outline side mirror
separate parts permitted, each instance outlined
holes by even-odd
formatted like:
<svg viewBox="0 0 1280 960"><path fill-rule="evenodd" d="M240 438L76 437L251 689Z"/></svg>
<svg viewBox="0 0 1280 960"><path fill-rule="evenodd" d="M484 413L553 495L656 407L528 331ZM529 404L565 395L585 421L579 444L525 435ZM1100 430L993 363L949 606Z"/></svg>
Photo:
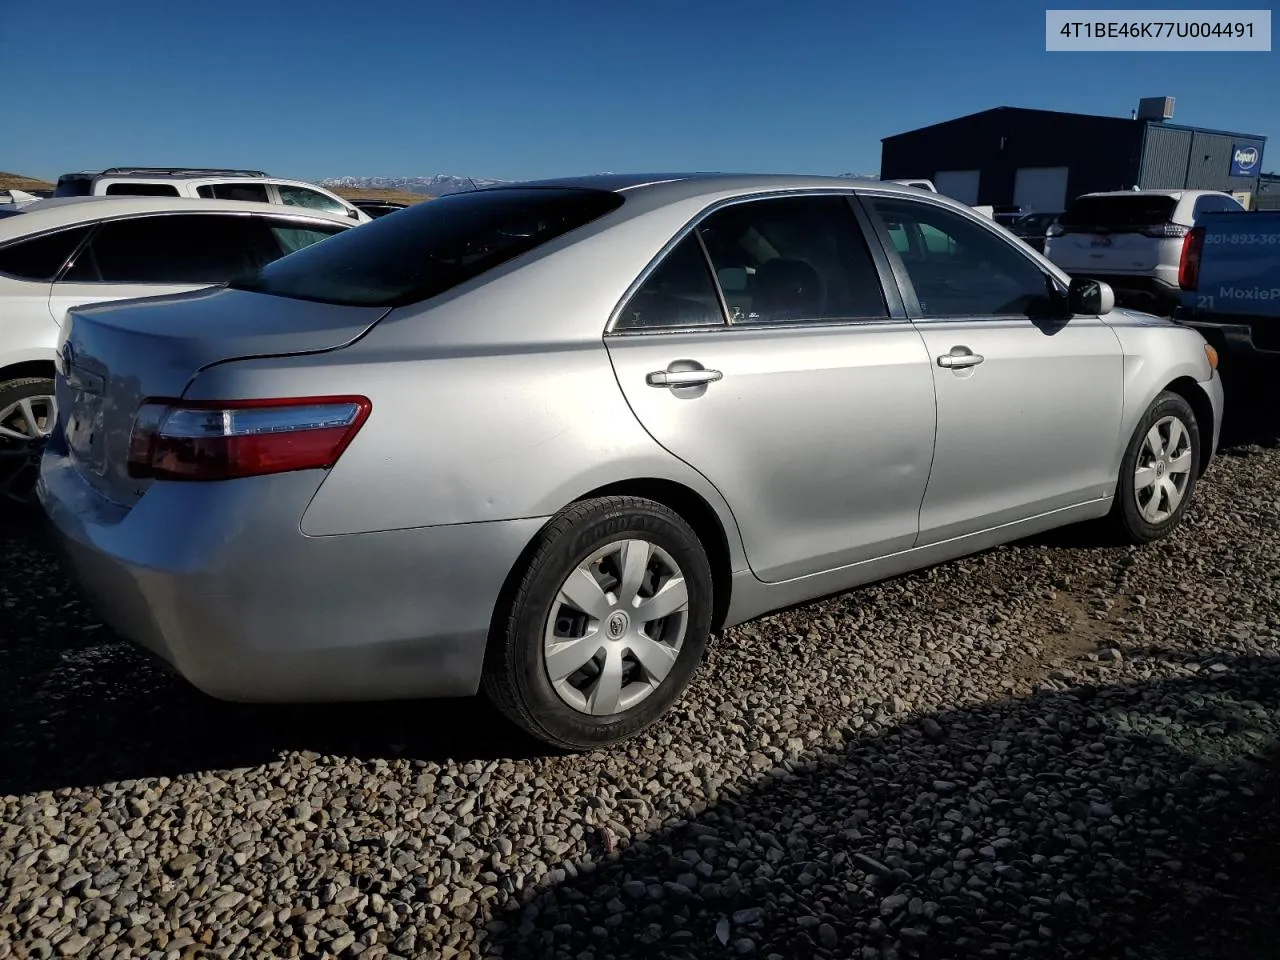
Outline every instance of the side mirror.
<svg viewBox="0 0 1280 960"><path fill-rule="evenodd" d="M1070 283L1068 294L1068 306L1072 315L1093 315L1102 316L1110 313L1115 307L1115 297L1112 288L1105 282L1083 278L1073 278Z"/></svg>
<svg viewBox="0 0 1280 960"><path fill-rule="evenodd" d="M358 220L360 217L360 210L357 208L350 208L347 210L347 214L350 218Z"/></svg>

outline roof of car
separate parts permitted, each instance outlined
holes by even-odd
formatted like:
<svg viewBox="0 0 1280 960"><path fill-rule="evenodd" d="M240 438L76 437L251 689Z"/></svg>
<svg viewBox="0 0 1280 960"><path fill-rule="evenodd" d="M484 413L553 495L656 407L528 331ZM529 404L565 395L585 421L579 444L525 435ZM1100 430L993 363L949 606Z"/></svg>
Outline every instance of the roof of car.
<svg viewBox="0 0 1280 960"><path fill-rule="evenodd" d="M920 188L866 178L812 175L692 172L688 173L611 173L528 181L483 187L481 191L534 187L559 187L602 190L632 195L643 194L653 203L683 200L705 195L793 190L875 188L910 196L926 196L939 200L940 195Z"/></svg>
<svg viewBox="0 0 1280 960"><path fill-rule="evenodd" d="M247 201L170 197L94 196L53 198L27 204L19 213L0 219L0 239L7 239L39 231L115 217L154 213L207 213L211 212L268 214L276 216L299 217L353 226L357 223L346 215L298 206Z"/></svg>
<svg viewBox="0 0 1280 960"><path fill-rule="evenodd" d="M228 168L183 167L112 167L97 171L82 171L64 174L65 178L126 177L200 178L214 176L236 176L262 178L269 176L264 172L255 170Z"/></svg>
<svg viewBox="0 0 1280 960"><path fill-rule="evenodd" d="M1150 189L1151 190L1107 191L1086 194L1083 196L1096 197L1128 197L1157 196L1178 199L1189 196L1193 197L1204 194L1225 195L1224 191L1216 190L1168 189L1168 190Z"/></svg>

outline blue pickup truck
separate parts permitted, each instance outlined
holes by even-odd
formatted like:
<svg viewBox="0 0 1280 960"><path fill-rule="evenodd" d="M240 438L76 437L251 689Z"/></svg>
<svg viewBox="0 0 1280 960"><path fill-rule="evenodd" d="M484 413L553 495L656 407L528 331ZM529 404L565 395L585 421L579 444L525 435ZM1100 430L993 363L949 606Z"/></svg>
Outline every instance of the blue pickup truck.
<svg viewBox="0 0 1280 960"><path fill-rule="evenodd" d="M1179 275L1181 302L1175 313L1175 321L1196 328L1219 349L1259 356L1280 356L1280 212L1204 213L1184 240Z"/></svg>

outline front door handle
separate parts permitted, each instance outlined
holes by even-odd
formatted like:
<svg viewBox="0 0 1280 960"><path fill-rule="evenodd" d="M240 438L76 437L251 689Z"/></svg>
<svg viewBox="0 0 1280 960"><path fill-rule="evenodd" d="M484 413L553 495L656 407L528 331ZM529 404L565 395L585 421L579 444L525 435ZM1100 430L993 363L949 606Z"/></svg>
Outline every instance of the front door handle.
<svg viewBox="0 0 1280 960"><path fill-rule="evenodd" d="M721 380L723 376L722 371L709 369L679 369L673 370L667 370L650 372L646 376L646 382L649 386L676 388L698 386Z"/></svg>
<svg viewBox="0 0 1280 960"><path fill-rule="evenodd" d="M984 356L968 352L966 348L955 348L952 353L942 355L937 358L938 365L945 368L954 369L961 369L975 366L984 362ZM965 350L965 352L955 352L955 350Z"/></svg>

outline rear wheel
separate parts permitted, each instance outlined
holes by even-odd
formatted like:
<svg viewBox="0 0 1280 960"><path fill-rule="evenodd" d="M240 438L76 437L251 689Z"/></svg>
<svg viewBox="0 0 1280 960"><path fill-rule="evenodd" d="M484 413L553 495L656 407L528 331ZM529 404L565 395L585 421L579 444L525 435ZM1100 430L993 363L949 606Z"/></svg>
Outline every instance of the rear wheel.
<svg viewBox="0 0 1280 960"><path fill-rule="evenodd" d="M536 738L557 748L586 749L612 744L637 734L667 711L687 685L702 658L711 626L712 584L708 559L695 533L680 516L659 503L635 497L605 497L575 504L543 529L508 608L491 641L484 678L485 693L506 716Z"/></svg>
<svg viewBox="0 0 1280 960"><path fill-rule="evenodd" d="M56 420L53 381L45 378L24 378L0 383L0 500L27 505L35 503L35 485L44 446Z"/></svg>
<svg viewBox="0 0 1280 960"><path fill-rule="evenodd" d="M1172 392L1163 392L1154 401L1136 428L1124 457L1111 516L1114 525L1129 542L1142 544L1164 538L1179 525L1189 506L1196 483L1200 451L1200 433L1193 410L1184 398Z"/></svg>

